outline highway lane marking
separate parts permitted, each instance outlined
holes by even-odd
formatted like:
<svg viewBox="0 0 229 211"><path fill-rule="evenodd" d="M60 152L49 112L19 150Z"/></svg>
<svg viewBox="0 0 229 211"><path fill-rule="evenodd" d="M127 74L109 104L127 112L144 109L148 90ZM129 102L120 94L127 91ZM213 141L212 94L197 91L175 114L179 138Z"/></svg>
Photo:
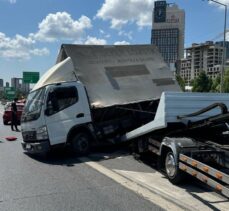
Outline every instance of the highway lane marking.
<svg viewBox="0 0 229 211"><path fill-rule="evenodd" d="M222 197L211 192L207 192L198 187L191 187L187 189L172 185L166 178L163 178L163 175L158 172L151 173L132 171L121 170L117 170L113 169L114 171L131 180L149 189L159 193L168 199L173 200L178 204L182 204L183 206L187 207L192 210L202 210L209 211L214 208L218 210L227 211L229 206L229 202L222 200ZM221 201L223 203L217 203ZM203 203L204 201L208 204Z"/></svg>
<svg viewBox="0 0 229 211"><path fill-rule="evenodd" d="M185 210L190 210L186 207L178 206L177 204L170 201L169 201L162 196L158 193L153 192L153 191L146 188L137 183L132 181L121 175L95 162L90 160L89 158L84 157L80 158L79 159L79 160L97 171L108 177L126 188L134 192L156 205L166 210L172 210L176 211Z"/></svg>

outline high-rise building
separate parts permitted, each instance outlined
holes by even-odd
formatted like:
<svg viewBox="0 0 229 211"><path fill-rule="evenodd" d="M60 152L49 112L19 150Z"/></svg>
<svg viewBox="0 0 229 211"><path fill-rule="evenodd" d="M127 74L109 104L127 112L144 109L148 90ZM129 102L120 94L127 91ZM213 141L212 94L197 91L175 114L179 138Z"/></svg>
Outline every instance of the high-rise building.
<svg viewBox="0 0 229 211"><path fill-rule="evenodd" d="M28 83L22 83L21 86L21 91L26 94L28 94L30 90L30 87Z"/></svg>
<svg viewBox="0 0 229 211"><path fill-rule="evenodd" d="M0 79L0 92L3 92L4 90L4 84L3 79Z"/></svg>
<svg viewBox="0 0 229 211"><path fill-rule="evenodd" d="M225 41L225 57L227 61L229 58L229 41ZM222 47L223 47L223 41L220 41L216 42L216 44Z"/></svg>
<svg viewBox="0 0 229 211"><path fill-rule="evenodd" d="M184 56L184 41L185 19L185 13L183 9L181 9L174 3L170 4L165 1L155 1L154 9L153 14L153 19L151 39L151 43L157 46L163 57L165 61L168 65L175 64L178 59L182 59Z"/></svg>
<svg viewBox="0 0 229 211"><path fill-rule="evenodd" d="M25 83L24 84L22 78L12 78L11 81L11 86L15 88L15 90L18 90L26 94L29 93L30 87L30 85Z"/></svg>
<svg viewBox="0 0 229 211"><path fill-rule="evenodd" d="M3 79L0 79L0 87L4 87L4 83Z"/></svg>
<svg viewBox="0 0 229 211"><path fill-rule="evenodd" d="M222 65L223 51L223 47L211 41L207 41L207 42L199 44L194 43L191 47L186 48L186 58L184 59L179 60L177 68L178 73L185 81L187 86L188 85L189 85L191 80L196 78L199 75L201 71L204 71L208 76L209 77L213 79L217 77L221 72Z"/></svg>
<svg viewBox="0 0 229 211"><path fill-rule="evenodd" d="M20 80L22 79L18 78L11 78L11 87L15 88L15 90L21 89L20 88Z"/></svg>
<svg viewBox="0 0 229 211"><path fill-rule="evenodd" d="M8 81L7 83L6 81L6 87L8 88L10 86Z"/></svg>

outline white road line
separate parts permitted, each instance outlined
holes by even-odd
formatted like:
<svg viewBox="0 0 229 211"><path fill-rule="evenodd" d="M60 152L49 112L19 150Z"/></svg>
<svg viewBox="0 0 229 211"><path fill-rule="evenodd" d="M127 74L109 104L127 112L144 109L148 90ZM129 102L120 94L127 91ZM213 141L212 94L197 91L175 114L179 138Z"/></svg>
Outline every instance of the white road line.
<svg viewBox="0 0 229 211"><path fill-rule="evenodd" d="M143 197L147 200L166 210L172 210L176 211L183 210L188 210L185 208L183 208L170 201L168 201L157 193L155 193L146 188L143 187L135 182L132 181L128 179L113 171L108 169L101 165L97 163L92 161L85 157L81 158L78 159L83 162L87 165L101 173L115 181L123 186L128 189L134 192Z"/></svg>
<svg viewBox="0 0 229 211"><path fill-rule="evenodd" d="M193 187L189 189L183 188L173 185L165 178L158 172L151 173L145 172L140 172L121 170L112 169L112 170L134 182L141 185L154 192L158 193L163 196L167 199L172 201L179 205L181 204L185 207L187 207L192 210L199 210L210 211L213 207L217 210L228 211L229 203L226 199L224 199L220 196L211 192L207 192L197 187ZM202 203L206 202L209 204Z"/></svg>

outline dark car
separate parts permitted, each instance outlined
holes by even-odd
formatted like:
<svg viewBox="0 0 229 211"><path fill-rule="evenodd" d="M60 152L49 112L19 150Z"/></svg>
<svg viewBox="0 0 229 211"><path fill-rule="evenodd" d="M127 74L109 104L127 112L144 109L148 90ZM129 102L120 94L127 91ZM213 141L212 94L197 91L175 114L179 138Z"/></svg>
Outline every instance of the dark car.
<svg viewBox="0 0 229 211"><path fill-rule="evenodd" d="M12 116L11 103L7 103L5 107L5 110L3 116L3 124L6 125L10 123L11 123L12 119ZM24 103L18 103L16 104L17 106L17 114L18 124L20 124L20 123L22 112L24 108Z"/></svg>

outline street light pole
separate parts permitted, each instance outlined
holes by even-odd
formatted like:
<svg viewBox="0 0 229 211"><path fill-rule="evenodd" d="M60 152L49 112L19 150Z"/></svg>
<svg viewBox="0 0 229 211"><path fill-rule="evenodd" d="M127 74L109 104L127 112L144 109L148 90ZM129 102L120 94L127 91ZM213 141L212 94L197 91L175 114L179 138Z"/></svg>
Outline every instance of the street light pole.
<svg viewBox="0 0 229 211"><path fill-rule="evenodd" d="M215 0L209 0L207 1L211 1L224 7L225 9L224 25L224 32L223 47L222 65L221 70L220 85L220 93L224 92L223 91L224 76L225 62L225 47L226 35L226 31L227 15L227 5L222 3Z"/></svg>
<svg viewBox="0 0 229 211"><path fill-rule="evenodd" d="M222 61L223 65L222 65L221 80L221 84L220 89L221 87L220 91L221 93L223 92L224 78L225 64L225 60L226 54L225 49L226 45L225 47L226 35L226 30L227 14L227 5L225 5L225 12L224 27L224 33L223 48L223 56Z"/></svg>

